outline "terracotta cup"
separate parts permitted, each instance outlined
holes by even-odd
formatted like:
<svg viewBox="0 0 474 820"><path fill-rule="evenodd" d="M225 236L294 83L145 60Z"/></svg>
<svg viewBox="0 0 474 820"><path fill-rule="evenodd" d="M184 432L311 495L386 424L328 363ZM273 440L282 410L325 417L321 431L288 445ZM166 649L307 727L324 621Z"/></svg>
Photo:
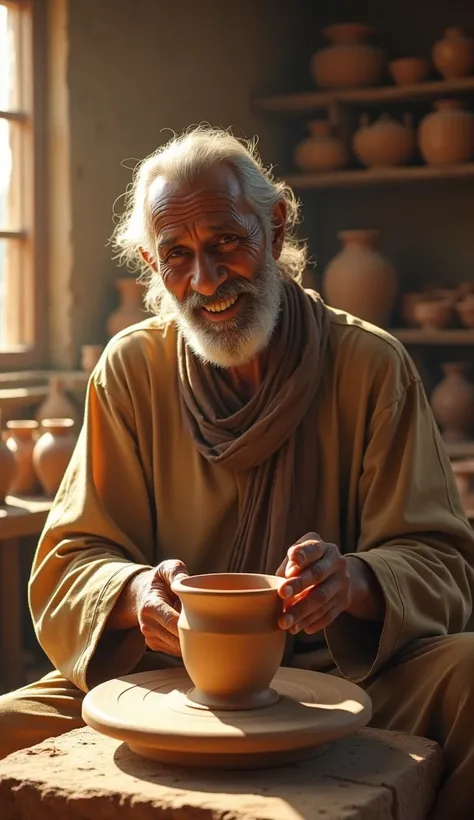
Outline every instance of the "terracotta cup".
<svg viewBox="0 0 474 820"><path fill-rule="evenodd" d="M405 57L394 60L389 63L389 70L396 85L407 85L416 84L425 81L429 75L430 67L429 61L425 59L417 57Z"/></svg>
<svg viewBox="0 0 474 820"><path fill-rule="evenodd" d="M228 710L254 709L270 705L278 699L277 693L269 687L281 663L285 647L286 633L278 627L278 619L283 607L278 591L283 579L275 576L255 574L221 573L180 578L171 587L182 603L178 626L183 662L195 687L187 696L195 704L213 709Z"/></svg>

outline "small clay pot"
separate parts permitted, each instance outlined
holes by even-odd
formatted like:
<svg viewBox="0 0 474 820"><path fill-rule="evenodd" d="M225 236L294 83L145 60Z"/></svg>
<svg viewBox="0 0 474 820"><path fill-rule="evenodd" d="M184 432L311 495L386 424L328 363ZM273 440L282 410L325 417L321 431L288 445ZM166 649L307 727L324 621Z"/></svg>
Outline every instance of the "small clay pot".
<svg viewBox="0 0 474 820"><path fill-rule="evenodd" d="M453 79L468 76L472 71L474 67L474 40L466 36L461 27L451 27L446 29L444 38L434 44L432 51L433 63L442 76L446 79Z"/></svg>
<svg viewBox="0 0 474 820"><path fill-rule="evenodd" d="M331 46L324 48L313 55L311 62L311 70L316 83L322 88L342 88L371 86L380 82L385 64L385 56L380 49L366 42L373 33L372 28L360 23L341 23L329 26L323 30L323 36L332 42Z"/></svg>
<svg viewBox="0 0 474 820"><path fill-rule="evenodd" d="M11 420L6 423L8 434L6 444L14 456L17 467L16 477L11 486L11 493L22 495L35 495L39 489L39 482L33 464L33 452L35 445L39 426L36 420Z"/></svg>
<svg viewBox="0 0 474 820"><path fill-rule="evenodd" d="M445 377L434 389L431 396L431 404L435 418L441 427L444 439L449 442L459 442L468 440L474 424L474 385L466 378L466 374L470 369L470 363L446 363L441 366Z"/></svg>
<svg viewBox="0 0 474 820"><path fill-rule="evenodd" d="M313 120L308 123L308 128L311 135L296 145L294 156L295 162L304 172L323 172L342 168L349 160L342 140L332 134L330 123L323 120Z"/></svg>
<svg viewBox="0 0 474 820"><path fill-rule="evenodd" d="M426 163L434 165L445 165L461 163L472 159L474 155L474 116L471 111L464 110L464 101L453 99L445 99L434 102L435 112L428 114L421 120L418 130L418 141L421 154Z"/></svg>
<svg viewBox="0 0 474 820"><path fill-rule="evenodd" d="M404 86L416 84L424 81L428 78L430 69L430 62L426 59L415 57L406 57L394 60L390 62L388 67L394 81L397 85Z"/></svg>
<svg viewBox="0 0 474 820"><path fill-rule="evenodd" d="M104 345L83 345L81 348L81 365L83 370L87 373L92 373L100 358L104 349Z"/></svg>
<svg viewBox="0 0 474 820"><path fill-rule="evenodd" d="M459 318L462 324L466 327L470 328L474 327L474 294L467 294L456 303L456 307Z"/></svg>
<svg viewBox="0 0 474 820"><path fill-rule="evenodd" d="M353 139L354 152L360 161L368 167L380 168L397 166L406 163L413 157L415 150L415 135L411 125L409 116L405 115L403 124L393 119L385 113L375 123L370 124L366 114L361 117L360 126Z"/></svg>
<svg viewBox="0 0 474 820"><path fill-rule="evenodd" d="M44 419L42 423L43 431L34 448L33 455L33 462L35 469L45 493L48 497L54 497L58 491L76 444L76 436L74 432L74 420L69 418L60 419Z"/></svg>
<svg viewBox="0 0 474 820"><path fill-rule="evenodd" d="M454 307L452 302L448 299L426 298L415 303L413 307L413 315L417 324L426 329L440 329L448 327L452 323L454 316Z"/></svg>
<svg viewBox="0 0 474 820"><path fill-rule="evenodd" d="M421 301L426 300L426 293L420 292L410 292L402 294L401 305L401 316L406 325L413 327L417 326L414 313L415 305Z"/></svg>
<svg viewBox="0 0 474 820"><path fill-rule="evenodd" d="M15 458L11 450L6 444L3 439L2 432L2 418L0 409L0 504L3 504L7 495L9 494L14 483L18 468Z"/></svg>
<svg viewBox="0 0 474 820"><path fill-rule="evenodd" d="M195 703L212 709L227 710L255 709L275 703L278 696L269 686L282 661L287 634L277 626L283 603L278 594L282 579L275 576L238 573L221 573L182 578L173 584L172 591L179 597L182 606L178 626L182 655L185 667L196 688L187 697Z"/></svg>
<svg viewBox="0 0 474 820"><path fill-rule="evenodd" d="M57 375L52 375L49 380L49 391L48 395L41 404L35 414L36 420L41 422L45 419L58 418L72 418L75 422L79 422L79 414L77 409L68 396L64 388L63 379Z"/></svg>

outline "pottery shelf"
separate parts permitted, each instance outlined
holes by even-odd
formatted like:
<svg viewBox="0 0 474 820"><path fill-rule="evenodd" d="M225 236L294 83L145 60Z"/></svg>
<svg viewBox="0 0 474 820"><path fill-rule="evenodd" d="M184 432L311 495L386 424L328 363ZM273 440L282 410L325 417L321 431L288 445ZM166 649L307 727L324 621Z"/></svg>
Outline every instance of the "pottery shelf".
<svg viewBox="0 0 474 820"><path fill-rule="evenodd" d="M413 100L431 99L452 95L474 93L474 77L470 76L457 79L426 82L408 86L376 86L368 88L364 88L333 90L329 92L309 91L270 96L256 99L254 104L258 109L270 112L286 114L311 112L329 109L333 105L338 103L356 106L376 105L393 102L406 102Z"/></svg>
<svg viewBox="0 0 474 820"><path fill-rule="evenodd" d="M467 440L469 441L451 442L445 442L445 446L448 454L451 459L457 459L474 458L474 440ZM472 512L474 513L474 503Z"/></svg>
<svg viewBox="0 0 474 820"><path fill-rule="evenodd" d="M388 332L404 344L408 345L453 346L474 346L474 329L433 329L404 328L400 329L392 329Z"/></svg>
<svg viewBox="0 0 474 820"><path fill-rule="evenodd" d="M470 179L474 178L474 162L445 166L413 166L356 170L344 170L327 173L313 174L291 174L285 176L286 182L294 188L300 190L306 190L320 188L346 188L372 186L387 184L443 180Z"/></svg>

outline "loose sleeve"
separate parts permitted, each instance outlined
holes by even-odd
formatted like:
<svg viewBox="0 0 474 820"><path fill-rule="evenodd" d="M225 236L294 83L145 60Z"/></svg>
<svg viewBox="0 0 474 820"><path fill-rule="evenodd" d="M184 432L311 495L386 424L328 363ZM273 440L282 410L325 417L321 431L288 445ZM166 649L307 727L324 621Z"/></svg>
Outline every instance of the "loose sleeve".
<svg viewBox="0 0 474 820"><path fill-rule="evenodd" d="M64 676L84 691L100 680L127 673L135 667L145 650L144 641L138 628L104 634L107 619L124 587L134 575L148 568L152 559L155 539L150 495L142 468L131 408L111 395L103 384L93 378L88 387L84 423L77 445L41 537L34 560L29 588L29 602L37 638L52 663ZM92 682L89 675L92 660L94 670Z"/></svg>
<svg viewBox="0 0 474 820"><path fill-rule="evenodd" d="M360 683L375 672L409 642L419 638L463 632L471 616L474 584L474 534L464 514L447 456L422 385L414 375L407 386L386 406L376 409L369 428L359 487L359 505L360 535L355 556L366 563L375 574L385 597L386 607L383 625L360 620L344 614L325 632L328 645L341 673Z"/></svg>

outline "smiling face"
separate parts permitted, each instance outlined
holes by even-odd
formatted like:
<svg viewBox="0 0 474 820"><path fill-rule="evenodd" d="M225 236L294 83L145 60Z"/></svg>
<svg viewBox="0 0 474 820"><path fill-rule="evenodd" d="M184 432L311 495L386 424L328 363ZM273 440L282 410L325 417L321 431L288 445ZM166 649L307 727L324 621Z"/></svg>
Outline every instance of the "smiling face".
<svg viewBox="0 0 474 820"><path fill-rule="evenodd" d="M268 343L277 321L281 298L282 283L276 263L283 242L285 214L283 204L277 204L273 218L280 225L272 232L266 232L256 214L244 197L239 181L231 168L222 164L203 172L191 183L176 182L159 177L150 185L149 198L159 272L176 320L189 344L199 357L220 366L231 367L246 363L257 355Z"/></svg>

